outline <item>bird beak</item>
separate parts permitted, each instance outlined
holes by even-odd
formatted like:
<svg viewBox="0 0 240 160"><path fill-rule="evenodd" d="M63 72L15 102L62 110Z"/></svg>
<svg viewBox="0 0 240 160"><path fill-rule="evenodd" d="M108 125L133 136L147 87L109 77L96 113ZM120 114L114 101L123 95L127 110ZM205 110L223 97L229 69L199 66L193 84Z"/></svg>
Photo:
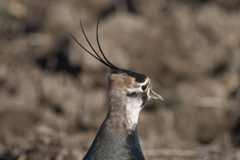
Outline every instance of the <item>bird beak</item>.
<svg viewBox="0 0 240 160"><path fill-rule="evenodd" d="M161 95L158 94L151 90L150 89L149 96L150 94L150 99L154 99L163 101L164 100Z"/></svg>

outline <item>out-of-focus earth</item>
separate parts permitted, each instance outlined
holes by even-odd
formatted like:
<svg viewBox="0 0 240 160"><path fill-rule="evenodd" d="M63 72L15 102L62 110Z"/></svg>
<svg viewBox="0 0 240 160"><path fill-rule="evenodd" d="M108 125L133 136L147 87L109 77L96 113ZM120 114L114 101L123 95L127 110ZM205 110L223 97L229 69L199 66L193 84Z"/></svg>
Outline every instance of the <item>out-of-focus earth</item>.
<svg viewBox="0 0 240 160"><path fill-rule="evenodd" d="M164 101L149 101L140 114L138 125L139 138L146 160L240 160L240 0L151 0L147 1L141 0L89 0L85 1L81 0L0 0L0 160L80 160L84 157L108 111L107 86L107 74L110 70L87 53L70 37L71 32L83 46L92 51L85 39L81 30L79 22L80 17L87 36L95 49L100 53L97 46L96 33L97 21L100 17L99 30L99 40L103 51L110 61L118 67L145 74L151 79L153 90L163 96Z"/></svg>

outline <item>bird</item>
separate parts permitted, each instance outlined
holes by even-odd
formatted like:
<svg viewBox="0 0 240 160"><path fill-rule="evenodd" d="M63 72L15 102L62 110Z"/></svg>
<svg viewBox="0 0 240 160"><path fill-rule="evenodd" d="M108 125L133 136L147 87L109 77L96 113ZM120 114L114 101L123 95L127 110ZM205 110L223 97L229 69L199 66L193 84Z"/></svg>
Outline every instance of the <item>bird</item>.
<svg viewBox="0 0 240 160"><path fill-rule="evenodd" d="M106 66L110 68L111 72L107 74L108 84L108 91L109 107L107 115L100 128L93 142L88 151L82 160L145 160L144 154L143 154L139 140L137 130L137 126L139 114L147 102L149 100L154 99L159 100L163 100L162 96L156 93L150 89L151 83L150 79L146 75L128 70L120 68L116 66L109 61L105 55L102 50L99 41L98 34L99 18L97 22L96 33L96 38L97 44L101 54L98 54L89 41L85 32L82 25L81 18L80 21L80 26L86 40L94 53L94 54L88 50L81 44L78 41L71 33L70 35L78 45L88 53Z"/></svg>

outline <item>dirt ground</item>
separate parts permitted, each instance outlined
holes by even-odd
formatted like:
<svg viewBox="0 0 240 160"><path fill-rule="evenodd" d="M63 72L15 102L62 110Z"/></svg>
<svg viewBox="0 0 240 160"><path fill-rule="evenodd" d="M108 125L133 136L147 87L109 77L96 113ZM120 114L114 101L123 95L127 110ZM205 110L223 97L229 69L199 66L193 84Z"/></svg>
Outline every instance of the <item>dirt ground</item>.
<svg viewBox="0 0 240 160"><path fill-rule="evenodd" d="M119 67L145 74L151 79L153 90L162 95L165 102L150 101L140 113L138 128L139 137L143 152L147 160L240 160L240 0L163 0L159 1L127 0L90 0L86 1L80 0L0 0L0 160L81 160L86 153L107 113L108 108L107 89L107 80L106 76L109 71L107 67L98 62L77 45L70 35L71 32L84 47L90 49L81 31L79 23L80 17L86 33L93 46L97 50L96 33L96 25L100 17L99 32L100 44L105 54L112 63Z"/></svg>

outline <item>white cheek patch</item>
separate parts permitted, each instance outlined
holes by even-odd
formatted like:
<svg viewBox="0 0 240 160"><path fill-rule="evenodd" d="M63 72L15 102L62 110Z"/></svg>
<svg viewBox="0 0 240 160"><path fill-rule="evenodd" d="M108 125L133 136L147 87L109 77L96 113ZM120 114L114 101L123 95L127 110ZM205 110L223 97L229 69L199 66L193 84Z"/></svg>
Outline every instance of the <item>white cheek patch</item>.
<svg viewBox="0 0 240 160"><path fill-rule="evenodd" d="M138 121L139 114L141 110L143 107L143 100L141 96L134 96L135 93L136 94L138 94L143 93L142 86L147 84L151 82L150 81L148 78L145 82L141 83L139 83L136 85L134 86L133 84L132 88L127 88L127 92L130 96L126 96L125 100L126 112L126 126L128 130L135 130L137 125ZM146 93L149 94L149 85L146 87L148 87ZM131 95L131 93L134 93L132 96Z"/></svg>
<svg viewBox="0 0 240 160"><path fill-rule="evenodd" d="M134 130L138 121L139 114L141 110L142 100L137 98L127 98L126 103L126 108L127 122L126 127L127 125L127 129Z"/></svg>
<svg viewBox="0 0 240 160"><path fill-rule="evenodd" d="M138 83L138 85L136 86L133 85L132 88L127 88L127 90L129 93L134 92L143 92L142 88L141 87L145 85L150 83L150 79L149 81L148 77L146 81L142 83ZM149 88L150 85L146 86Z"/></svg>
<svg viewBox="0 0 240 160"><path fill-rule="evenodd" d="M147 95L151 94L150 93L150 89L148 87L147 91ZM151 96L148 96L148 100L147 101L151 99Z"/></svg>
<svg viewBox="0 0 240 160"><path fill-rule="evenodd" d="M126 90L130 93L135 92L142 92L142 91L141 87L137 87L139 88L134 88L128 89Z"/></svg>

